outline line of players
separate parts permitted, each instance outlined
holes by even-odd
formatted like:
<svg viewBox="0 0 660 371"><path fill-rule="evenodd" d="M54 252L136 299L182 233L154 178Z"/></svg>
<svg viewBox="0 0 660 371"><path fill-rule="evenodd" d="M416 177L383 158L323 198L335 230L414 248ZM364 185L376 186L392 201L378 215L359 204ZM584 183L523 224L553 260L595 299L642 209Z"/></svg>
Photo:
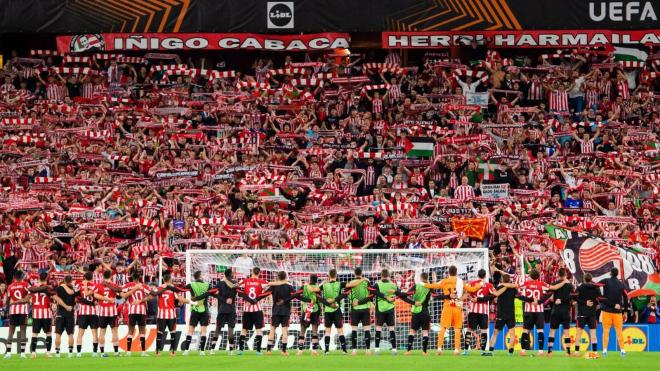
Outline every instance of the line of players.
<svg viewBox="0 0 660 371"><path fill-rule="evenodd" d="M383 326L387 326L392 354L397 352L395 301L397 297L411 305L411 322L405 352L410 355L415 336L422 332L422 354L428 355L431 318L429 307L431 299L442 300L437 353L441 355L446 329L454 328L454 354L467 354L467 347L480 348L484 356L492 355L498 334L506 327L510 338L515 339L515 299L524 300L523 333L520 340L523 355L531 349L531 332L536 328L539 354L543 354L545 341L543 303L550 300L553 304L547 347L548 355L552 354L557 330L562 324L565 349L570 356L570 308L573 301L577 303L577 340L585 327L589 326L592 351L589 356L596 357L598 309L602 311L603 327L603 354L606 355L610 327L615 327L622 356L625 355L622 334L623 313L628 305L623 284L617 279L618 271L613 268L610 279L601 284L592 283L590 274L585 275L585 282L575 290L567 279L565 270L560 268L558 280L551 285L540 281L538 271L532 270L528 277L517 275L515 282L505 273L497 289L487 281L484 269L478 272L478 280L465 283L458 277L456 266L450 266L448 277L430 284L428 273L422 273L417 283L403 291L393 283L387 270L382 270L379 281L370 282L357 267L350 282L339 282L336 269L330 270L325 281L319 284L317 275L311 274L307 283L297 289L290 284L285 272L279 272L277 280L270 282L260 279L260 268L252 268L251 277L237 281L231 269L225 270L223 278L213 287L202 280L201 272L195 272L194 281L184 287L175 287L169 274L163 275L163 284L155 290L140 282L141 276L135 272L127 284L117 285L110 270L104 272L102 283L94 284L91 272L86 273L81 282L72 282L71 277L66 277L58 287L48 286L46 273L41 274L36 285L28 285L20 271L15 272L14 280L8 288L10 300L10 324L5 358L10 358L14 332L19 329L17 352L25 358L22 336L25 332L30 302L32 309L32 339L29 347L32 357L36 356L36 337L43 331L46 335L47 358L51 356L52 332L51 301L57 304L55 354L60 357L61 336L66 330L69 340L68 357L74 356L74 323L78 328L75 356L81 357L82 339L87 328L93 333L93 357L106 356L105 349L106 329L111 328L113 352L119 356L117 329L117 296L127 300L129 315L127 349L131 348L137 326L141 355L145 357L146 302L158 297L156 354L163 352L169 331L169 352L175 356L178 347L176 333L177 306L185 303L192 304L186 337L181 345L184 355L188 354L195 328L200 325L200 354L205 355L209 317L208 297L215 297L218 303L216 326L209 348L214 352L222 327L227 326L229 354L234 354L237 296L243 299L242 329L238 341L238 354L244 353L248 331L255 329L254 350L260 355L263 338L264 316L261 300L272 295L271 327L267 341L266 354L272 353L277 328L281 326L281 334L288 334L293 299L301 301L301 330L296 343L298 356L304 352L306 330L311 329L311 355L317 355L320 348L319 330L322 314L325 331L323 350L329 352L332 326L337 330L339 349L347 354L347 340L343 330L342 302L347 300L350 308L351 355L357 354L359 324L362 328L364 354L371 354L371 306L374 305L375 328L374 351L379 353ZM497 297L495 330L489 342L487 335L490 302ZM464 303L468 303L468 329L465 341L461 340ZM288 342L280 341L281 354L288 355ZM513 340L507 353L513 354ZM579 343L575 344L575 354L579 353ZM191 299L185 297L189 290Z"/></svg>

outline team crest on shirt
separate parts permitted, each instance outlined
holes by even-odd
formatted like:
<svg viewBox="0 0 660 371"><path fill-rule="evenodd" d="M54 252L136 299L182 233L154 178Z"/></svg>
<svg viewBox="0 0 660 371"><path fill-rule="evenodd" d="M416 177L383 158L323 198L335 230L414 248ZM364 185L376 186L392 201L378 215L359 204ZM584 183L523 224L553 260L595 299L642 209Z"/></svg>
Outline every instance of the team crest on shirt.
<svg viewBox="0 0 660 371"><path fill-rule="evenodd" d="M76 35L71 38L69 50L74 53L85 52L85 51L94 50L100 51L101 50L105 50L105 40L101 34L83 34L81 35Z"/></svg>

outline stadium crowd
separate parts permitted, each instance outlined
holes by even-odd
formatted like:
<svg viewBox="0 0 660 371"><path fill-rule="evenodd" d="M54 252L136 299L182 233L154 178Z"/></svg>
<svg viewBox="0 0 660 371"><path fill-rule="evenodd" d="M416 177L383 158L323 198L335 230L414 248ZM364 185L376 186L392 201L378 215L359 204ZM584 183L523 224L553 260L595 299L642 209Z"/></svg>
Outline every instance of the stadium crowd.
<svg viewBox="0 0 660 371"><path fill-rule="evenodd" d="M115 283L125 285L132 270L143 274L146 282L157 283L161 269L171 272L175 284L186 282L181 253L187 249L371 249L376 248L489 247L493 272L516 272L521 255L549 281L563 265L543 229L546 222L571 227L655 254L660 246L658 202L659 122L657 60L650 58L645 65L615 62L609 52L586 50L520 57L485 49L469 61L428 53L418 65L404 66L400 55L392 50L382 62L364 60L362 56L287 56L282 64L258 58L250 68L208 70L205 58L182 64L177 56L158 54L149 58L98 53L64 57L47 50L36 50L24 58L13 53L3 68L0 89L0 210L0 234L4 280L9 284L14 270L24 270L35 284L40 272L48 271L52 281L71 274L78 281L91 268L94 282L102 282L104 269L113 270ZM4 282L0 288L4 321L7 301ZM649 318L648 310L637 319Z"/></svg>

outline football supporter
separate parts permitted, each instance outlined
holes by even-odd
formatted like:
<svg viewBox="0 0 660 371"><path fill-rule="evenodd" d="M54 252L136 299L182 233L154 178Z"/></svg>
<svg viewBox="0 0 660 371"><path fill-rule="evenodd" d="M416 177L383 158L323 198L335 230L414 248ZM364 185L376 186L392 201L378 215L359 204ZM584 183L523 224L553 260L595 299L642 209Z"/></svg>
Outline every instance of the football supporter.
<svg viewBox="0 0 660 371"><path fill-rule="evenodd" d="M6 283L12 284L14 271L22 270L37 278L39 270L78 277L91 263L97 267L91 283L103 283L103 271L116 267L115 284L124 285L123 271L141 271L145 282L157 282L160 274L170 272L178 286L185 285L185 272L178 260L187 249L247 249L386 248L489 247L492 266L511 275L522 269L519 254L539 271L540 281L549 282L563 265L556 246L547 239L546 224L568 227L659 260L658 147L657 62L651 57L642 67L618 62L606 52L584 53L564 51L557 57L519 57L516 50L488 51L482 60L441 61L429 56L409 59L406 66L371 66L355 58L338 64L319 55L316 62L295 62L303 57L293 54L245 65L227 65L227 71L196 69L191 62L170 67L165 61L136 57L122 63L108 53L89 53L94 63L86 70L62 70L62 57L11 58L3 67L0 101L0 161L11 171L0 177L0 234ZM488 108L466 104L466 97L478 94L492 98ZM235 273L242 276L257 264L245 255ZM59 331L68 330L67 307L58 306ZM339 78L347 74L367 80L350 84ZM9 316L24 303L10 297ZM432 139L433 145L421 152L422 139ZM493 284L500 284L500 274L493 274ZM92 308L81 300L79 308Z"/></svg>

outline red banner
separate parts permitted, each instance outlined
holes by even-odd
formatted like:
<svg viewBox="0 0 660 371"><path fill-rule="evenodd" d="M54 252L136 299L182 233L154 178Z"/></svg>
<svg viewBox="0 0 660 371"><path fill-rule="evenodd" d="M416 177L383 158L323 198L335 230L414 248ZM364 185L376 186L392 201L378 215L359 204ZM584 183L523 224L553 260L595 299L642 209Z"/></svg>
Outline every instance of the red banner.
<svg viewBox="0 0 660 371"><path fill-rule="evenodd" d="M617 31L613 30L550 30L546 31L462 31L418 32L382 32L382 48L448 48L454 46L462 46L469 45L473 40L479 43L487 42L490 47L511 48L579 48L610 44L623 44L656 45L660 44L660 31L656 30Z"/></svg>
<svg viewBox="0 0 660 371"><path fill-rule="evenodd" d="M451 218L451 222L452 230L458 232L463 232L466 236L482 240L484 239L488 224L487 218L456 218Z"/></svg>
<svg viewBox="0 0 660 371"><path fill-rule="evenodd" d="M308 51L332 49L349 47L350 37L348 33L326 33L295 35L270 35L245 33L105 33L103 34L89 34L60 36L56 38L58 52L63 53L76 53L90 51L132 51L165 50L171 51L180 50L257 50L280 51Z"/></svg>

